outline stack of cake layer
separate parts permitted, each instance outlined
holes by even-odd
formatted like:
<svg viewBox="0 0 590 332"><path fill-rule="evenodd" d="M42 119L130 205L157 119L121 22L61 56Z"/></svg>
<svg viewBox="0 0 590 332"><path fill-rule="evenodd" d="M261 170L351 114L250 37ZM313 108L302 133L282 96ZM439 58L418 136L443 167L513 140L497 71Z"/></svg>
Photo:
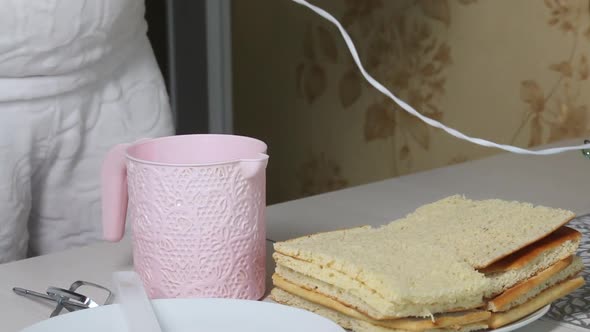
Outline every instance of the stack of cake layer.
<svg viewBox="0 0 590 332"><path fill-rule="evenodd" d="M582 260L574 255L581 239L580 233L564 225L575 216L572 212L523 203L498 200L473 201L460 196L453 196L419 208L402 219L377 228L368 226L311 235L275 244L274 259L276 263L271 297L277 302L312 311L333 320L345 328L359 332L382 331L472 331L503 326L528 315L583 285L584 280L576 275L583 269Z"/></svg>

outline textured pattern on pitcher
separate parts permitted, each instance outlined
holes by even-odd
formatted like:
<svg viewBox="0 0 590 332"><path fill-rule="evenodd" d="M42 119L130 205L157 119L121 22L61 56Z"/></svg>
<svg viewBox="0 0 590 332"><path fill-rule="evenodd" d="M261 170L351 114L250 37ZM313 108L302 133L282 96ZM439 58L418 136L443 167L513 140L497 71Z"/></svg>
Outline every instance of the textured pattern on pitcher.
<svg viewBox="0 0 590 332"><path fill-rule="evenodd" d="M265 228L264 224L265 198L265 179L264 172L249 180L243 179L238 164L231 164L212 167L171 167L147 165L129 161L128 166L129 198L129 217L133 224L134 264L152 298L175 297L225 297L255 299L263 296L265 276Z"/></svg>

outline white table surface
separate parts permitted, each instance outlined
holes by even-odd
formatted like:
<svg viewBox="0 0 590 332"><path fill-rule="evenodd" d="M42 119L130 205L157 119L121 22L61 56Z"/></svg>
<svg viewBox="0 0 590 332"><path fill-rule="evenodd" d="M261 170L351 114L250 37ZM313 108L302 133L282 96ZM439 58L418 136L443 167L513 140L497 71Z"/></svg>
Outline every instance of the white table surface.
<svg viewBox="0 0 590 332"><path fill-rule="evenodd" d="M498 198L522 201L569 209L579 214L590 212L590 203L588 191L590 179L590 161L583 158L578 151L552 156L539 157L502 154L475 161L419 173L271 206L267 209L267 226L268 238L278 241L306 234L367 224L379 225L401 217L421 205L454 194L464 194L471 198ZM118 243L98 243L86 247L0 265L0 331L8 332L16 331L48 317L52 307L15 295L11 287L18 286L43 292L49 286L67 287L74 280L85 280L112 287L111 276L113 271L131 269L131 249L128 239ZM518 331L527 332L555 332L578 331L548 320L541 320ZM273 267L270 258L272 247L268 245L268 277ZM563 144L579 144L580 140L561 143Z"/></svg>

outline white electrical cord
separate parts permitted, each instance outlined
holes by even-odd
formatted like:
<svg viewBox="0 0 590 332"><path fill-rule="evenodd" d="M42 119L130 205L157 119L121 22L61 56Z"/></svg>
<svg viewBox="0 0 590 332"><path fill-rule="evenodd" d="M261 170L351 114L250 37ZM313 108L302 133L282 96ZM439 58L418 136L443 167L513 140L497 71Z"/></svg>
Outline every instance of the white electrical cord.
<svg viewBox="0 0 590 332"><path fill-rule="evenodd" d="M496 148L507 151L519 154L538 155L550 155L575 150L590 149L590 144L552 148L540 150L531 150L504 144L500 144L483 139L466 135L453 128L450 128L437 121L422 115L405 102L397 97L390 91L370 75L366 71L361 62L355 46L350 37L340 22L329 13L323 9L311 4L304 0L292 0L295 2L307 7L316 13L334 24L339 30L358 68L364 77L372 86L391 99L403 109L407 112L417 117L428 125L439 128L452 135L460 139L483 146Z"/></svg>

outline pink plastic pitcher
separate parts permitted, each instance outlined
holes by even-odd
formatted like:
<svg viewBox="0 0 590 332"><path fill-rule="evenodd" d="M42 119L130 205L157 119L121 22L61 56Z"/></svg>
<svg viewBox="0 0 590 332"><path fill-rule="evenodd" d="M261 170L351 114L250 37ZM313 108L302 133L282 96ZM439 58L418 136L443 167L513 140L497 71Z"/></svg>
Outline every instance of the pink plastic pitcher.
<svg viewBox="0 0 590 332"><path fill-rule="evenodd" d="M134 267L142 279L150 298L197 297L222 297L246 299L259 299L264 295L265 272L265 171L268 160L266 143L249 137L205 134L199 135L174 136L144 140L131 144L122 144L115 147L107 154L102 171L102 196L104 237L110 241L119 241L124 235L126 215L132 223Z"/></svg>

